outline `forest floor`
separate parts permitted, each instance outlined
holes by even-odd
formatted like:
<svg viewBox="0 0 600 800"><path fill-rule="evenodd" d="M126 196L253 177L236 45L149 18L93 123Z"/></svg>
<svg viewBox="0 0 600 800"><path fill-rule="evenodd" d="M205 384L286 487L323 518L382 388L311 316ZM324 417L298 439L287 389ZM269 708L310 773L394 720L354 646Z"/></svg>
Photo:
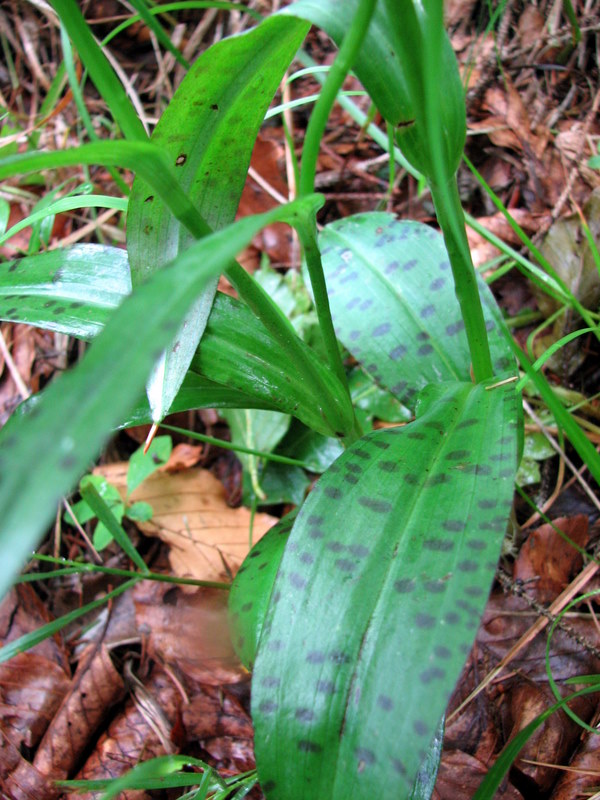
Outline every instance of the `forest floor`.
<svg viewBox="0 0 600 800"><path fill-rule="evenodd" d="M0 666L0 773L7 798L52 798L64 795L49 779L115 777L150 756L179 752L202 758L228 776L254 768L249 710L249 675L235 658L227 635L224 593L214 590L187 591L166 583L143 582L84 619ZM600 227L600 171L587 165L600 143L599 8L592 0L573 2L582 34L577 43L563 2L507 0L492 21L488 4L469 0L452 0L447 5L448 28L467 87L467 156L525 233L552 254L553 265L584 304L597 311L600 294L598 271L586 251L581 219L585 219L598 243ZM521 494L515 494L515 521L476 640L448 710L444 749L434 797L438 800L469 799L504 744L553 701L544 655L549 626L572 598L599 588L598 563L580 553L595 554L600 536L600 495L567 441L562 443L535 396L526 396L526 460L520 473ZM229 581L247 549L250 512L242 506L242 465L231 451L163 431L174 439L167 461L133 497L154 505L153 521L127 525L152 570ZM399 171L389 192L387 155L336 105L323 142L315 186L326 198L322 223L364 210L384 209L406 218L436 224L430 197L408 174ZM0 101L8 114L0 131L0 148L15 148L39 120L40 107L61 61L59 33L51 18L33 4L11 0L0 9L0 39L8 58L0 67ZM497 797L554 800L600 797L599 738L561 712L553 715L525 746ZM517 268L504 269L498 248L470 228L469 237L475 265L483 271L520 344L531 346L535 357L581 322L567 315L545 324L555 310ZM8 322L1 323L0 423L4 423L17 405L78 357L78 344L59 335ZM75 574L68 578L19 584L0 605L0 636L4 644L100 596L111 584L105 575ZM554 387L574 406L591 442L600 445L600 377L598 340L590 333L574 340L544 367ZM125 74L131 77L149 120L155 120L184 75L140 24L115 40L110 49ZM587 598L559 620L550 643L550 664L555 681L600 672L598 605ZM278 116L260 133L238 215L262 212L289 195L289 148ZM117 211L57 215L50 231L26 229L0 247L4 260L27 252L33 235L42 236L44 248L87 240L124 244L124 225ZM173 29L178 45L190 57L249 22L244 15L208 10L182 13ZM459 178L463 207L483 227L519 252L523 243L470 170L463 165ZM298 268L298 247L285 228L266 228L244 255L244 266L255 271L265 257L280 272ZM108 447L95 471L124 492L129 458L148 434L146 427L122 432ZM73 559L97 557L89 547L90 524L83 530L68 524L62 508L41 552ZM78 115L67 90L41 128L45 147L63 147L77 142ZM170 423L219 438L229 438L228 424L213 410L181 414ZM117 0L99 0L83 8L97 36L105 35L125 13ZM49 186L22 182L19 192L0 195L10 201L10 225L25 217ZM288 506L297 487L254 517L255 534L263 533ZM68 181L92 181L97 193L116 193L108 171L70 171ZM335 52L325 34L312 31L307 47L316 60L328 64ZM581 697L572 708L591 727L600 724L596 695ZM302 106L287 118L296 144L301 144L310 106ZM286 90L294 100L319 90L312 78L301 78ZM127 567L127 558L111 546L100 553L105 566ZM173 544L173 513L190 533L184 548ZM103 105L91 88L86 97L92 118L102 117ZM167 796L138 790L127 797ZM264 0L250 4L264 12L272 5ZM579 546L579 551L559 535L557 527ZM224 546L220 537L225 527L232 535ZM204 523L188 523L202 512Z"/></svg>

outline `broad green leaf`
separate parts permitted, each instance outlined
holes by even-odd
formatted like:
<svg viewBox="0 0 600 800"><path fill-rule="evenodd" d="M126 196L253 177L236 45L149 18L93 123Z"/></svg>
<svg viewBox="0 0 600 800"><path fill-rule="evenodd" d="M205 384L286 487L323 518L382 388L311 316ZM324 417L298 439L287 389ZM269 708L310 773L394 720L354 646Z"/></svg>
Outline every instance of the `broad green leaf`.
<svg viewBox="0 0 600 800"><path fill-rule="evenodd" d="M299 513L280 565L261 635L253 676L252 704L259 778L268 800L318 797L322 800L360 800L374 797L395 800L408 797L471 645L492 582L511 506L517 457L518 396L513 387L454 382L428 387L417 408L417 420L407 426L372 432L348 449L322 476Z"/></svg>
<svg viewBox="0 0 600 800"><path fill-rule="evenodd" d="M430 227L418 222L396 220L394 216L386 213L357 214L326 226L320 236L323 265L329 288L331 309L338 337L376 383L386 388L408 407L413 409L417 393L428 384L451 380L470 380L470 356L443 237ZM504 372L514 364L514 357L501 331L502 315L490 291L481 280L480 287L493 361L498 374Z"/></svg>
<svg viewBox="0 0 600 800"><path fill-rule="evenodd" d="M308 29L306 23L280 18L270 18L248 33L221 41L201 55L187 74L161 118L151 138L151 143L161 147L175 169L181 186L209 226L216 231L233 220L243 188L253 146L265 112L284 74ZM139 285L150 274L188 246L194 238L142 178L138 177L134 183L130 199L128 219L128 246L133 286ZM148 386L148 395L154 420L158 421L165 416L182 382L207 322L217 285L216 278L195 302L169 348L156 366Z"/></svg>
<svg viewBox="0 0 600 800"><path fill-rule="evenodd" d="M22 322L85 339L91 338L101 330L114 310L131 290L127 253L124 249L94 244L79 244L72 247L13 260L0 265L0 318Z"/></svg>
<svg viewBox="0 0 600 800"><path fill-rule="evenodd" d="M228 611L232 642L239 658L248 669L252 669L274 582L297 512L293 511L270 529L252 549L239 569L229 594L228 603Z"/></svg>
<svg viewBox="0 0 600 800"><path fill-rule="evenodd" d="M323 201L313 196L258 216L245 219L194 244L169 265L157 272L121 304L78 366L52 383L29 414L15 417L0 431L0 547L3 557L3 569L0 578L0 597L4 594L54 515L56 504L64 493L68 492L89 463L97 454L109 431L119 423L138 397L152 365L173 334L190 305L209 279L221 271L264 225L277 221L295 221L295 215L314 208Z"/></svg>
<svg viewBox="0 0 600 800"><path fill-rule="evenodd" d="M202 407L262 408L293 414L317 431L330 436L336 433L324 420L309 384L298 370L290 371L288 354L245 304L217 292L205 335L172 407L172 412ZM13 261L0 266L0 318L26 323L85 339L91 338L101 330L111 311L119 305L131 289L127 253L122 249L91 244L83 244ZM336 381L308 347L298 340L298 347L332 394L338 391ZM147 423L152 419L147 401L140 401L120 425Z"/></svg>

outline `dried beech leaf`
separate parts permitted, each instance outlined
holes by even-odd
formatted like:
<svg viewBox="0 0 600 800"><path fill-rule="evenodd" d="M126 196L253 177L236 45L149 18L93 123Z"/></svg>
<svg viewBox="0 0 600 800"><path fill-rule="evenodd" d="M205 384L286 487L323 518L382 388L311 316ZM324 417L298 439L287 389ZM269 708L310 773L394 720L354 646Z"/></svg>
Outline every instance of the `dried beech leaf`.
<svg viewBox="0 0 600 800"><path fill-rule="evenodd" d="M218 581L228 580L237 570L249 550L250 540L250 512L244 508L233 509L227 506L224 486L209 472L199 468L171 475L163 472L152 475L128 497L130 502L145 501L152 506L154 513L151 522L135 523L145 535L157 537L170 546L169 559L174 573L179 577ZM96 469L96 474L101 474L125 496L127 463L119 463ZM266 514L255 514L252 533L254 543L278 520Z"/></svg>

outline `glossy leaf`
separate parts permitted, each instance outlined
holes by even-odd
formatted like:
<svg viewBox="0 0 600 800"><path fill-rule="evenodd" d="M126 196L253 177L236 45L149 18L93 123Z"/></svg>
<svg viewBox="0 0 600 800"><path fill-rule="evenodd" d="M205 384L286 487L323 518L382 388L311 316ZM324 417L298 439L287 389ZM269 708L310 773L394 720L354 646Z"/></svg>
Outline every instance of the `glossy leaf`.
<svg viewBox="0 0 600 800"><path fill-rule="evenodd" d="M317 431L329 436L336 433L325 421L303 374L289 370L288 355L245 304L218 292L202 343L171 407L172 412L204 407L259 408L293 414ZM85 339L91 338L101 330L111 311L118 306L130 289L129 267L126 252L122 249L91 244L82 244L68 248L12 261L0 266L0 318L26 323ZM308 347L298 340L298 345L324 385L333 393L338 391L336 381ZM147 423L152 417L147 401L140 401L120 425Z"/></svg>
<svg viewBox="0 0 600 800"><path fill-rule="evenodd" d="M0 547L3 554L3 569L0 578L0 597L6 591L52 518L61 495L69 491L91 459L95 457L107 435L123 418L141 391L152 364L171 337L196 296L204 287L207 280L221 271L264 225L277 221L295 221L295 214L314 213L322 198L310 197L260 216L245 219L192 245L167 267L160 270L121 304L78 366L52 383L28 414L13 417L0 433Z"/></svg>
<svg viewBox="0 0 600 800"><path fill-rule="evenodd" d="M318 797L322 800L355 800L374 797L395 800L408 796L473 640L493 577L511 506L517 455L517 395L512 386L487 387L465 383L447 383L428 388L418 404L416 421L404 427L374 431L347 450L322 477L300 511L281 562L259 644L253 677L252 702L259 779L269 800Z"/></svg>
<svg viewBox="0 0 600 800"><path fill-rule="evenodd" d="M427 45L434 23L429 10L435 3L417 3L412 0L393 0L389 3L382 0L377 5L360 54L353 69L385 120L397 128L399 145L412 165L430 178L435 168L435 156L432 152L433 128L439 128L451 176L461 159L466 129L463 91L453 50L443 30L437 44L440 65L436 73L437 104L434 120L427 114L423 76ZM338 46L346 35L360 0L346 0L342 14L337 0L298 0L281 12L307 19L327 32Z"/></svg>
<svg viewBox="0 0 600 800"><path fill-rule="evenodd" d="M96 244L79 244L71 247L9 261L0 265L0 317L71 335L78 338L89 339L98 334L114 310L131 291L131 284L127 254L124 249Z"/></svg>
<svg viewBox="0 0 600 800"><path fill-rule="evenodd" d="M229 593L228 604L228 612L232 642L239 658L248 669L252 669L274 582L297 512L293 511L270 529L251 550L238 571Z"/></svg>
<svg viewBox="0 0 600 800"><path fill-rule="evenodd" d="M329 288L331 309L338 337L376 383L386 388L408 407L413 408L417 393L428 384L442 381L470 379L470 356L443 237L430 227L418 222L396 220L392 214L372 213L352 216L326 226L320 236L323 265ZM494 365L499 374L514 365L513 353L501 332L502 315L489 289L481 280L480 288Z"/></svg>
<svg viewBox="0 0 600 800"><path fill-rule="evenodd" d="M210 47L193 65L162 116L150 140L163 150L175 169L181 186L209 226L216 230L233 221L244 184L254 142L266 110L284 74L307 31L306 23L272 17L245 35L226 39ZM167 206L141 178L136 178L131 194L128 219L128 244L133 286L139 285L152 272L173 258L193 241L193 236L173 215ZM157 364L148 387L148 395L154 420L159 421L167 413L185 375L207 322L216 289L216 278L196 300L171 346Z"/></svg>

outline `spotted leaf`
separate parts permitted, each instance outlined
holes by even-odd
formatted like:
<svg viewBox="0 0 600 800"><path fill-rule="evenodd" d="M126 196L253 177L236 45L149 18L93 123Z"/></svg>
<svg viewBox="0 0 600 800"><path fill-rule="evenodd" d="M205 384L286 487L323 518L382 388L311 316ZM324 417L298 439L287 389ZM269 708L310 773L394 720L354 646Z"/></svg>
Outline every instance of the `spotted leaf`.
<svg viewBox="0 0 600 800"><path fill-rule="evenodd" d="M289 371L286 352L244 303L217 292L203 340L170 408L175 411L204 407L255 408L292 413L310 427L326 435L334 434L322 416L309 386L299 371ZM127 254L123 249L95 244L79 244L72 247L13 260L0 266L0 319L23 322L83 339L90 339L100 332L110 315L131 291L131 284ZM336 380L309 347L298 342L323 383L336 392ZM148 423L152 419L148 403L141 400L121 425Z"/></svg>
<svg viewBox="0 0 600 800"><path fill-rule="evenodd" d="M493 577L511 505L517 458L517 396L513 386L488 387L457 382L429 387L418 406L416 421L406 426L372 432L347 450L320 479L298 515L278 571L260 641L253 678L252 701L259 778L268 800L318 797L322 800L377 798L396 800L408 797L473 640Z"/></svg>
<svg viewBox="0 0 600 800"><path fill-rule="evenodd" d="M181 185L211 229L219 229L233 221L244 184L254 141L266 110L307 30L306 23L289 19L271 18L244 35L225 39L207 50L194 64L163 114L151 138L152 143L160 146L170 158ZM128 219L128 250L134 287L144 281L148 275L172 259L193 241L193 237L173 215L167 206L142 179L136 178L130 200ZM187 370L206 325L217 286L215 278L195 302L170 347L159 361L149 382L148 395L154 420L159 420L167 413Z"/></svg>
<svg viewBox="0 0 600 800"><path fill-rule="evenodd" d="M326 226L320 237L324 270L328 284L332 314L338 337L376 383L389 390L403 403L413 409L418 392L428 384L451 380L469 380L470 356L459 305L455 295L451 269L442 235L423 223L396 220L394 216L386 213L372 213L352 216ZM505 372L514 362L510 347L501 332L503 324L501 313L488 287L481 280L480 287L493 361L497 372Z"/></svg>

